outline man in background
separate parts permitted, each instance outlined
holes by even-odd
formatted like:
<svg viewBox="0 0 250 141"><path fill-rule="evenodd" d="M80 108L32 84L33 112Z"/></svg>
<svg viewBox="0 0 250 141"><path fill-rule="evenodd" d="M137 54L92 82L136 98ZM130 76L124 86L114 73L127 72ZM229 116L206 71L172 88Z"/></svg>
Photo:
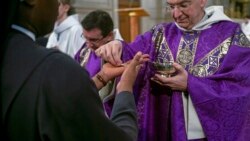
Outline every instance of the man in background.
<svg viewBox="0 0 250 141"><path fill-rule="evenodd" d="M74 0L59 0L59 3L57 20L55 23L53 31L50 35L47 44L47 48L56 48L72 57L73 58L76 53L81 47L84 42L84 38L81 38L82 32L82 27L79 21L79 18L77 13L76 15L75 9L72 4L73 4Z"/></svg>
<svg viewBox="0 0 250 141"><path fill-rule="evenodd" d="M95 10L86 15L86 16L82 21L81 23L83 27L83 31L82 35L85 41L85 42L76 54L75 56L75 60L83 67L88 71L91 77L97 74L101 69L103 64L104 64L104 60L97 56L96 57L95 50L97 49L102 45L106 44L106 43L115 39L119 40L123 40L120 34L118 29L114 29L114 25L113 21L111 17L106 11L100 10ZM107 83L107 84L108 85L101 89L99 93L101 98L103 99L109 95L110 97L114 96L115 85L113 85L114 80Z"/></svg>
<svg viewBox="0 0 250 141"><path fill-rule="evenodd" d="M250 15L247 15L244 20L244 21L241 25L241 27L243 32L250 41Z"/></svg>

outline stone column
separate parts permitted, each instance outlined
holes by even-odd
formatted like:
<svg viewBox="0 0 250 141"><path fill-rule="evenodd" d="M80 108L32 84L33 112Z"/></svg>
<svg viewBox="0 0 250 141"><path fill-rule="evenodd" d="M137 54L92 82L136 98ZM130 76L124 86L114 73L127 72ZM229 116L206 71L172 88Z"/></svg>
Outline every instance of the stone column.
<svg viewBox="0 0 250 141"><path fill-rule="evenodd" d="M149 13L149 17L146 17L142 18L141 27L141 31L142 33L149 30L150 29L155 25L162 22L169 21L171 20L171 17L166 13L165 8L166 4L166 0L141 0L141 7L143 8Z"/></svg>

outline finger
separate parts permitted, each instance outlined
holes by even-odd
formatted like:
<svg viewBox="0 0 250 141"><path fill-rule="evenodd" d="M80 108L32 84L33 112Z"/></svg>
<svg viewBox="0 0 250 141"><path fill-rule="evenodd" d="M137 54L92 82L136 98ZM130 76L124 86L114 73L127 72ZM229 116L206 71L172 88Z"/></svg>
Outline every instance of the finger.
<svg viewBox="0 0 250 141"><path fill-rule="evenodd" d="M121 65L118 66L124 66L124 67L128 66L131 62L133 60L130 60L126 62L121 64Z"/></svg>
<svg viewBox="0 0 250 141"><path fill-rule="evenodd" d="M109 59L112 63L113 64L117 66L121 65L122 63L121 57L122 51L122 45L120 41L119 40L115 40L109 43L110 44L107 54L109 55L107 55L108 57L108 61Z"/></svg>
<svg viewBox="0 0 250 141"><path fill-rule="evenodd" d="M100 46L99 48L95 50L95 54L99 57L101 57L101 50L103 46Z"/></svg>
<svg viewBox="0 0 250 141"><path fill-rule="evenodd" d="M142 64L150 60L150 56L148 54L144 54L140 56L139 63ZM121 64L120 66L125 66L125 67L129 64L130 64L133 59L130 60L126 62ZM142 65L141 64L141 66L142 66Z"/></svg>
<svg viewBox="0 0 250 141"><path fill-rule="evenodd" d="M134 65L135 66L140 64L140 61L142 56L142 52L137 52L133 59L132 60L131 65Z"/></svg>
<svg viewBox="0 0 250 141"><path fill-rule="evenodd" d="M104 46L100 47L95 51L96 55L104 59L105 60L107 60L106 55L106 48L105 50L106 46L107 45L102 45Z"/></svg>
<svg viewBox="0 0 250 141"><path fill-rule="evenodd" d="M146 62L150 60L150 56L147 54L143 54L140 59L140 63L142 63Z"/></svg>
<svg viewBox="0 0 250 141"><path fill-rule="evenodd" d="M115 44L112 49L111 52L112 50L112 55L113 59L117 65L120 65L122 62L121 57L122 51L122 47L116 44Z"/></svg>
<svg viewBox="0 0 250 141"><path fill-rule="evenodd" d="M158 80L153 78L151 78L152 81L162 86L164 86L164 84Z"/></svg>
<svg viewBox="0 0 250 141"><path fill-rule="evenodd" d="M136 72L139 72L140 68L144 65L137 65L136 68Z"/></svg>
<svg viewBox="0 0 250 141"><path fill-rule="evenodd" d="M175 62L174 61L173 65L176 70L180 72L183 72L184 68L179 64Z"/></svg>
<svg viewBox="0 0 250 141"><path fill-rule="evenodd" d="M134 73L136 76L138 74L140 67L140 59L142 55L142 53L140 52L138 52L131 61L126 68L125 71L126 72Z"/></svg>
<svg viewBox="0 0 250 141"><path fill-rule="evenodd" d="M105 54L106 59L105 57L104 59L112 64L112 65L117 66L116 62L113 57L112 52L112 46L109 46L110 49L106 49L105 53L106 55Z"/></svg>
<svg viewBox="0 0 250 141"><path fill-rule="evenodd" d="M168 84L172 84L173 78L165 75L166 74L155 74L155 76L153 78L158 80L159 81L163 84L170 85Z"/></svg>
<svg viewBox="0 0 250 141"><path fill-rule="evenodd" d="M172 89L173 89L174 86L175 88L174 84L171 84L171 82L165 81L162 79L167 79L165 80L169 79L169 78L165 76L158 75L153 77L152 76L151 80L161 85L162 86L168 87Z"/></svg>

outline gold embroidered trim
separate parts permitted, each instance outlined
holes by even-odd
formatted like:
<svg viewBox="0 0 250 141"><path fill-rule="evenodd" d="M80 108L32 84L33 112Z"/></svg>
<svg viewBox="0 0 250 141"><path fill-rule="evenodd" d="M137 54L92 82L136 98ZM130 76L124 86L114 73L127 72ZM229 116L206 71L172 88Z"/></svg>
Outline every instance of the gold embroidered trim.
<svg viewBox="0 0 250 141"><path fill-rule="evenodd" d="M190 68L193 66L194 60L195 55L198 42L199 38L199 36L200 32L196 32L194 31L192 32L184 32L184 34L181 38L180 45L179 43L177 54L177 63L178 63L184 67L185 69L190 71ZM185 36L187 36L191 37L192 38L188 39L185 39ZM190 36L196 36L194 37L193 37Z"/></svg>
<svg viewBox="0 0 250 141"><path fill-rule="evenodd" d="M220 65L220 60L224 58L224 57L227 53L229 49L232 38L227 38L226 40L219 45L214 49L211 51L202 59L194 66L192 67L190 71L193 75L197 76L202 77L208 76L214 74L218 69Z"/></svg>
<svg viewBox="0 0 250 141"><path fill-rule="evenodd" d="M90 55L91 49L87 47L85 47L85 49L84 47L80 53L80 64L82 67L86 67L85 66L88 61Z"/></svg>
<svg viewBox="0 0 250 141"><path fill-rule="evenodd" d="M241 30L239 27L236 31L236 33L233 40L233 45L238 45L236 46L250 48L250 42L246 36Z"/></svg>
<svg viewBox="0 0 250 141"><path fill-rule="evenodd" d="M171 51L170 50L168 43L167 44L166 39L164 35L165 31L164 26L162 25L157 25L159 26L155 26L153 30L153 34L152 41L154 43L155 49L155 62L167 62L171 61L169 62L174 62L173 55Z"/></svg>

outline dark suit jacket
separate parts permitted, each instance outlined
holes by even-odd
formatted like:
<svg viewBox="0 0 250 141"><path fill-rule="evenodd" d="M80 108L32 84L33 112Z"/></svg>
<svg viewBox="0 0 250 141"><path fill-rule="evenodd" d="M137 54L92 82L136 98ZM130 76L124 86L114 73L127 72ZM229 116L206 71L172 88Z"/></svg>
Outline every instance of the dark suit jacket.
<svg viewBox="0 0 250 141"><path fill-rule="evenodd" d="M37 141L41 140L64 141L100 141L104 140L109 141L125 141L136 140L137 134L137 128L136 107L134 101L133 95L127 92L123 92L123 94L118 94L115 101L115 107L109 121L104 112L102 103L98 95L98 91L85 70L78 65L75 61L68 56L55 50L49 50L36 44L27 36L21 33L15 31L9 35L8 47L5 53L1 74L1 87L2 121L4 128L6 140L15 141Z"/></svg>

